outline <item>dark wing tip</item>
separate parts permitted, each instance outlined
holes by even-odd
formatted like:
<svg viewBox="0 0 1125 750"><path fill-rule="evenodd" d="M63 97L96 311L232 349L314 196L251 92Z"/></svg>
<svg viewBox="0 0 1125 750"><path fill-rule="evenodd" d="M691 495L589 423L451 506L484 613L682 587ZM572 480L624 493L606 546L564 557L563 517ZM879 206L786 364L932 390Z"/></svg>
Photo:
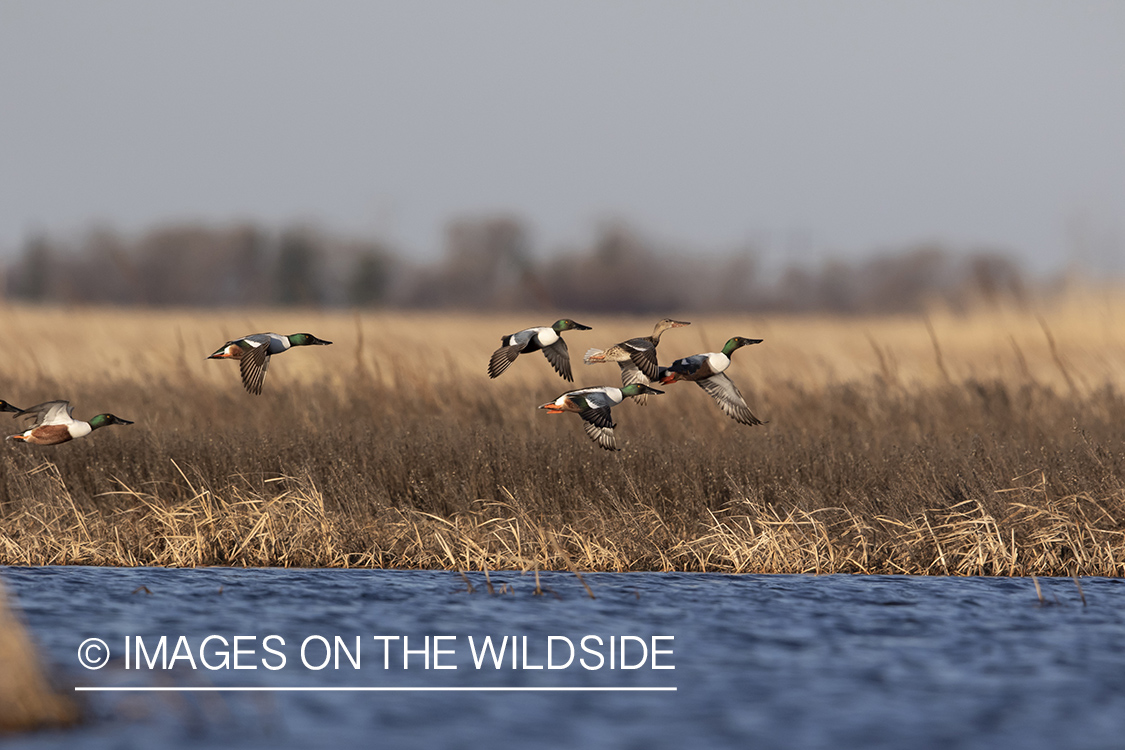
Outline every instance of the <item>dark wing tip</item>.
<svg viewBox="0 0 1125 750"><path fill-rule="evenodd" d="M506 370L519 355L518 347L509 345L498 348L492 355L489 362L488 371L490 378L496 378Z"/></svg>

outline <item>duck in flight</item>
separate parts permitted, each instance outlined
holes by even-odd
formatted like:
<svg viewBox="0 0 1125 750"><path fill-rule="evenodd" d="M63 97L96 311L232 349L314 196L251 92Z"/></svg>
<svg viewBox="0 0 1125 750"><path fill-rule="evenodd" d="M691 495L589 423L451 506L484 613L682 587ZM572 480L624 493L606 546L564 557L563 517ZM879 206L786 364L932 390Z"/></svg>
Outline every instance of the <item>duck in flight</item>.
<svg viewBox="0 0 1125 750"><path fill-rule="evenodd" d="M650 386L656 385L663 373L657 362L656 349L664 332L670 329L687 326L691 323L665 318L656 324L651 336L633 338L612 346L604 350L593 348L589 349L584 356L584 363L591 364L614 361L620 366L623 385L638 383ZM648 396L641 394L633 400L640 405L645 405Z"/></svg>
<svg viewBox="0 0 1125 750"><path fill-rule="evenodd" d="M107 413L97 415L88 421L75 420L72 415L73 408L68 401L60 400L42 403L24 410L20 410L16 417L23 415L34 420L30 427L22 433L11 435L6 439L41 445L55 445L88 435L96 429L110 425L129 425L134 423Z"/></svg>
<svg viewBox="0 0 1125 750"><path fill-rule="evenodd" d="M261 395L264 377L269 365L270 357L284 352L295 346L322 345L329 345L333 342L320 339L308 333L297 333L286 336L273 333L258 333L229 341L213 353L207 359L235 359L239 361L242 381L246 390L253 395Z"/></svg>
<svg viewBox="0 0 1125 750"><path fill-rule="evenodd" d="M553 401L537 407L555 415L567 412L576 412L584 420L583 426L588 436L604 449L613 451L618 450L614 433L615 424L612 420L610 410L626 398L652 394L657 395L664 392L643 384L635 383L618 388L612 386L592 387L566 392Z"/></svg>
<svg viewBox="0 0 1125 750"><path fill-rule="evenodd" d="M742 424L751 425L764 424L749 409L740 391L724 372L730 366L732 353L743 346L761 343L763 339L753 339L737 336L728 340L720 352L703 353L676 360L669 367L665 368L659 382L663 384L669 384L678 381L687 381L694 382L706 391L716 402L721 410L729 416Z"/></svg>
<svg viewBox="0 0 1125 750"><path fill-rule="evenodd" d="M567 381L573 382L572 372L568 349L560 333L569 330L592 330L591 327L580 324L570 319L564 318L547 327L532 327L502 337L500 347L491 356L488 368L489 378L498 378L520 354L541 350L555 371Z"/></svg>

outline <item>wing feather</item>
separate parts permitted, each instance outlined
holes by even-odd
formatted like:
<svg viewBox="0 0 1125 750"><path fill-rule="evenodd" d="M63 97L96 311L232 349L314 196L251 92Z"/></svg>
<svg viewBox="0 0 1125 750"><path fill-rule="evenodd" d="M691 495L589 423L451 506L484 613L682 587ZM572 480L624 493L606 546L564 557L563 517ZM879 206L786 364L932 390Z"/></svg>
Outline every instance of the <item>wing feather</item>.
<svg viewBox="0 0 1125 750"><path fill-rule="evenodd" d="M651 382L658 378L658 368L656 348L650 341L643 339L626 341L622 345L629 354L630 359L636 366Z"/></svg>
<svg viewBox="0 0 1125 750"><path fill-rule="evenodd" d="M601 427L589 422L584 422L583 426L587 435L597 443L601 447L607 450L614 451L618 450L615 437L614 432L612 427Z"/></svg>
<svg viewBox="0 0 1125 750"><path fill-rule="evenodd" d="M764 424L749 409L742 395L736 385L724 373L718 373L707 378L696 381L716 402L721 410L736 421L748 425L757 425Z"/></svg>
<svg viewBox="0 0 1125 750"><path fill-rule="evenodd" d="M269 357L268 346L259 341L258 345L244 352L243 356L239 359L241 376L245 389L253 395L261 395L265 373L268 368Z"/></svg>
<svg viewBox="0 0 1125 750"><path fill-rule="evenodd" d="M610 408L606 406L597 407L591 406L578 413L580 417L587 422L596 426L604 428L611 428L615 427L611 417Z"/></svg>
<svg viewBox="0 0 1125 750"><path fill-rule="evenodd" d="M73 407L66 400L56 400L35 405L14 416L32 420L29 429L44 425L70 424L74 421L72 415Z"/></svg>
<svg viewBox="0 0 1125 750"><path fill-rule="evenodd" d="M506 370L517 357L523 348L523 344L517 343L506 346L502 346L492 354L489 364L488 371L490 378L496 378Z"/></svg>
<svg viewBox="0 0 1125 750"><path fill-rule="evenodd" d="M568 381L573 383L571 364L568 350L565 341L560 337L556 342L543 348L544 355L558 374Z"/></svg>

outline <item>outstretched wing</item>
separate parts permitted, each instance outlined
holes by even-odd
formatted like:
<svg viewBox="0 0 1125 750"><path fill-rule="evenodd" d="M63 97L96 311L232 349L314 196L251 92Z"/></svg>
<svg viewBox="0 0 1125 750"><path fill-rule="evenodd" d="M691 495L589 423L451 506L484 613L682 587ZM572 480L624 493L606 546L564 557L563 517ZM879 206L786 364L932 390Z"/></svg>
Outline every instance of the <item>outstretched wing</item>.
<svg viewBox="0 0 1125 750"><path fill-rule="evenodd" d="M44 425L71 424L73 420L72 415L73 408L66 400L56 400L35 405L14 416L33 420L29 427L31 429Z"/></svg>
<svg viewBox="0 0 1125 750"><path fill-rule="evenodd" d="M588 422L584 422L583 426L587 435L596 442L604 449L614 451L618 450L615 437L614 432L612 427L600 427Z"/></svg>
<svg viewBox="0 0 1125 750"><path fill-rule="evenodd" d="M609 406L594 407L592 406L578 413L584 421L583 426L588 436L604 448L608 450L618 450L613 430L615 426L612 420Z"/></svg>
<svg viewBox="0 0 1125 750"><path fill-rule="evenodd" d="M253 395L261 395L262 387L269 360L268 342L256 342L248 338L244 341L251 346L239 360L241 377L246 390Z"/></svg>
<svg viewBox="0 0 1125 750"><path fill-rule="evenodd" d="M492 355L489 364L488 371L490 378L495 378L502 374L517 357L523 348L523 344L516 343L507 346L503 346L496 350Z"/></svg>
<svg viewBox="0 0 1125 750"><path fill-rule="evenodd" d="M544 355L558 374L568 381L573 382L572 372L568 349L564 340L560 337L556 342L543 348Z"/></svg>
<svg viewBox="0 0 1125 750"><path fill-rule="evenodd" d="M620 345L628 354L631 360L640 371L651 381L655 381L658 377L658 367L656 349L655 345L649 340L641 338L628 340Z"/></svg>
<svg viewBox="0 0 1125 750"><path fill-rule="evenodd" d="M740 423L748 425L759 425L764 423L751 413L742 395L733 382L724 373L719 373L707 378L696 381L716 402L722 411Z"/></svg>

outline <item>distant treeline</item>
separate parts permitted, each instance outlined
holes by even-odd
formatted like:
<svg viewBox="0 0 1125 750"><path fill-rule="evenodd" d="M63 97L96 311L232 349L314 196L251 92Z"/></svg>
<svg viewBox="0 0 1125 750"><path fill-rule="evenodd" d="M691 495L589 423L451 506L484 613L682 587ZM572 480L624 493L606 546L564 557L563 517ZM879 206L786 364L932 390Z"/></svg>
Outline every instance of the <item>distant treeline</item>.
<svg viewBox="0 0 1125 750"><path fill-rule="evenodd" d="M1026 293L1025 275L1011 259L996 253L954 254L935 246L916 247L858 262L828 261L816 267L793 266L766 274L753 250L722 256L667 252L623 225L606 226L588 247L558 252L545 259L535 257L526 225L510 217L457 220L449 225L444 259L429 265L414 263L379 242L346 240L304 227L273 231L250 225L219 227L192 225L161 227L131 239L101 229L69 243L41 235L28 241L20 256L3 268L3 294L11 301L207 306L242 305L376 306L415 309L455 308L481 310L552 309L614 313L661 313L679 311L831 312L848 314L913 312L937 300L956 309L978 301L1022 301Z"/></svg>

